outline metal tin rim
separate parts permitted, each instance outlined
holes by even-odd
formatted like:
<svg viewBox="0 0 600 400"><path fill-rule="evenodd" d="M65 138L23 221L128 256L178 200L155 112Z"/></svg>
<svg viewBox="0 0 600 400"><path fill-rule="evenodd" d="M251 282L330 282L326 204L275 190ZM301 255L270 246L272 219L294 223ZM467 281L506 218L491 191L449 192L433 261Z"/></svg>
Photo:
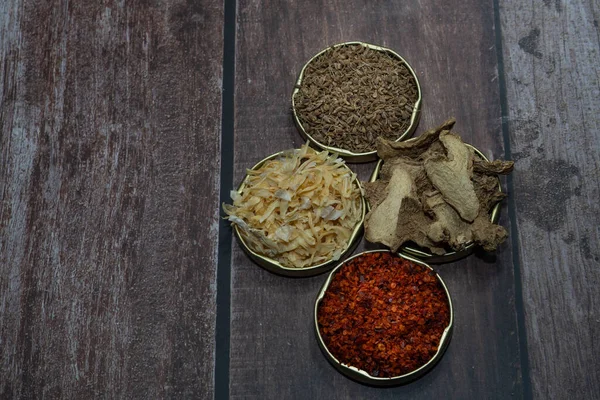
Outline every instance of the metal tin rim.
<svg viewBox="0 0 600 400"><path fill-rule="evenodd" d="M391 386L405 384L415 380L422 376L437 364L445 352L448 346L452 335L454 318L454 314L452 302L449 291L443 280L432 267L420 260L401 253L393 253L407 260L426 267L435 273L437 278L444 290L448 301L450 316L449 322L440 339L440 343L437 351L431 359L426 363L412 372L400 376L383 378L372 376L365 371L349 365L342 363L329 351L322 338L318 325L318 308L334 276L348 261L368 253L385 252L392 252L386 249L380 249L361 252L345 260L336 266L330 273L327 279L320 290L315 302L314 311L314 322L317 340L321 349L330 363L339 371L343 374L359 382L375 386Z"/></svg>
<svg viewBox="0 0 600 400"><path fill-rule="evenodd" d="M438 264L456 261L469 255L473 252L476 247L474 243L470 243L462 251L454 251L448 252L442 255L436 255L429 252L424 249L407 245L400 248L400 251L420 259L431 263ZM493 224L497 223L500 214L501 202L495 204L490 213L490 219ZM380 159L376 165L374 170L368 182L375 182L379 174L381 168L383 164L383 160ZM484 160L489 162L489 159L480 151L472 145L465 143L465 145L471 149L480 157ZM502 193L501 182L497 177L498 183L498 191ZM367 203L367 209L370 209L368 202Z"/></svg>
<svg viewBox="0 0 600 400"><path fill-rule="evenodd" d="M284 266L277 261L253 251L244 240L236 224L233 229L240 243L242 248L255 263L269 271L281 275L295 277L305 277L314 276L325 272L332 268L338 260L332 260L312 266L304 268L294 268ZM366 201L363 194L364 192L357 175L346 165L343 166L355 175L354 180L360 191L361 195L361 208L362 210L360 219L355 226L350 237L346 250L341 254L340 259L349 254L354 250L363 232L364 220L366 213ZM280 152L273 154L256 163L251 169L254 170L259 168L267 161L280 157L291 150L285 150ZM239 194L245 187L248 176L246 175L237 189Z"/></svg>
<svg viewBox="0 0 600 400"><path fill-rule="evenodd" d="M419 121L422 102L422 96L420 84L416 74L413 69L407 61L397 53L390 49L360 41L351 41L337 44L328 47L318 53L314 56L305 64L301 70L292 94L292 110L295 124L302 137L308 140L314 145L320 148L339 155L349 162L369 162L377 159L377 151L361 153L357 153L347 150L324 145L307 133L301 123L297 114L295 103L295 97L299 90L306 69L310 63L325 52L331 49L342 46L359 44L370 48L377 51L384 52L401 61L407 68L415 80L417 88L418 97L415 103L408 128L394 141L400 141L405 139L411 135L415 130Z"/></svg>

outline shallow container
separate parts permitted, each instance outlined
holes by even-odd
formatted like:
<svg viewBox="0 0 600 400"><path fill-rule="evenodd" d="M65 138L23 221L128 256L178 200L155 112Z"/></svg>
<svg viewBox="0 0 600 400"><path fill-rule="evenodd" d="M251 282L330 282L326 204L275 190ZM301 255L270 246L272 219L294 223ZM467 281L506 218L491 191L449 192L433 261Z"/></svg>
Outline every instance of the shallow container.
<svg viewBox="0 0 600 400"><path fill-rule="evenodd" d="M240 243L242 248L252 260L262 267L271 272L281 275L293 277L307 277L317 275L325 272L334 267L339 260L332 260L309 267L299 268L286 267L277 261L254 251L250 248L243 238L238 227L234 223L233 229ZM355 249L363 233L364 218L366 213L366 202L363 195L364 191L356 175L353 181L358 187L361 193L361 205L362 211L360 220L355 226L350 238L346 249L340 257L340 260L349 254ZM288 150L271 155L260 161L251 168L253 171L259 168L267 161L283 156ZM236 191L240 194L245 187L247 175ZM348 165L343 166L352 172Z"/></svg>
<svg viewBox="0 0 600 400"><path fill-rule="evenodd" d="M401 252L432 264L437 264L453 262L469 255L474 251L476 247L474 243L473 242L460 251L450 251L442 255L433 254L426 249L424 249L416 245L406 245L401 247L400 252ZM490 210L490 219L492 223L497 223L500 212L501 202L499 202ZM379 160L370 178L369 182L376 182L383 164L383 160ZM477 156L486 161L490 160L481 152L472 145L465 143L465 145L474 151ZM502 192L500 180L498 178L498 191Z"/></svg>
<svg viewBox="0 0 600 400"><path fill-rule="evenodd" d="M368 253L385 252L391 252L388 250L372 250L363 252L349 258L338 265L331 272L320 290L315 303L314 310L314 324L318 343L323 353L330 363L340 372L350 378L362 383L373 386L393 386L405 384L413 381L421 377L435 366L445 352L450 342L453 330L454 314L451 298L448 289L440 276L436 272L436 278L443 288L447 298L450 316L448 325L441 336L437 351L431 359L425 364L409 373L403 375L392 377L376 377L371 375L365 371L350 365L342 363L329 351L320 333L318 322L318 308L335 275L348 261ZM419 260L403 254L397 254L401 257L416 264L422 265L435 272L430 266Z"/></svg>
<svg viewBox="0 0 600 400"><path fill-rule="evenodd" d="M292 94L292 106L293 116L296 126L302 137L309 141L317 147L339 155L347 161L356 163L373 161L377 160L377 155L375 150L370 152L361 153L357 153L344 149L328 146L321 143L308 134L302 125L297 114L295 104L295 97L298 92L302 82L306 68L315 59L325 52L333 48L350 45L355 45L359 44L374 50L385 53L398 60L406 66L416 82L418 97L415 103L408 128L403 132L401 132L395 141L400 141L410 137L415 130L419 122L422 100L420 84L416 74L410 65L399 54L388 48L357 41L345 42L331 46L323 50L314 56L305 64L301 70Z"/></svg>

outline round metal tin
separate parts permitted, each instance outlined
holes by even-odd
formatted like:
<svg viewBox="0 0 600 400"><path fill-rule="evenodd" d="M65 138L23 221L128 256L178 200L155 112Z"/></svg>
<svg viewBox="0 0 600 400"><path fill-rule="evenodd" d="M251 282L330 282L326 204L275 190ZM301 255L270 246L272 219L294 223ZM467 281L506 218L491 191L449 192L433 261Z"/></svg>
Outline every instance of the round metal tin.
<svg viewBox="0 0 600 400"><path fill-rule="evenodd" d="M358 41L351 41L338 44L328 47L317 54L306 63L301 70L292 94L292 108L294 120L297 128L303 138L310 141L313 145L317 147L339 155L347 161L356 163L373 161L377 160L377 155L376 151L361 153L357 153L343 149L324 145L308 134L302 125L296 111L295 101L295 97L299 90L307 67L311 62L325 52L333 48L350 45L361 45L377 51L385 53L402 62L407 68L415 80L417 87L418 97L415 103L408 128L400 134L396 141L400 141L410 137L416 128L419 122L422 100L421 88L416 74L410 65L398 54L392 50L387 48Z"/></svg>
<svg viewBox="0 0 600 400"><path fill-rule="evenodd" d="M400 250L401 252L427 262L437 264L452 262L470 255L476 247L474 243L470 243L462 251L452 251L441 255L431 254L428 250L415 246L405 245ZM499 201L492 209L490 213L490 219L493 224L498 222L501 204ZM379 160L370 178L369 182L375 182L379 175L379 173L383 164L383 160ZM467 147L471 148L475 153L485 161L489 161L489 159L481 152L473 146L465 143ZM498 191L502 192L500 180L498 178ZM367 207L369 207L368 202L367 203Z"/></svg>
<svg viewBox="0 0 600 400"><path fill-rule="evenodd" d="M255 263L269 271L280 275L294 277L305 277L314 276L325 272L331 269L340 260L333 260L312 266L303 268L294 268L285 266L273 259L262 255L252 250L245 241L242 236L237 225L233 224L233 229L240 243L242 248ZM357 176L355 174L354 182L358 187L361 193L361 203L362 211L360 220L355 226L348 242L347 247L340 257L342 259L353 251L360 240L363 230L364 219L366 212L366 202L363 195L364 191ZM290 150L286 150L271 155L260 161L251 168L253 170L260 168L265 162L280 157ZM248 176L246 176L236 191L240 194L245 187ZM352 172L348 165L343 166Z"/></svg>
<svg viewBox="0 0 600 400"><path fill-rule="evenodd" d="M381 378L383 377L375 377L363 370L340 362L328 349L322 338L318 325L318 308L333 278L338 271L345 266L348 261L368 253L383 252L391 252L383 249L362 252L351 257L339 264L332 270L320 291L315 302L314 313L314 324L318 343L322 351L330 363L339 371L350 378L362 383L374 386L392 386L406 384L419 378L436 365L443 355L449 344L452 334L454 318L453 306L449 292L441 277L436 273L436 277L446 293L450 314L450 320L441 337L437 352L429 361L417 369L409 373L400 376ZM423 266L435 272L433 268L419 260L403 254L397 254L401 257L407 260Z"/></svg>

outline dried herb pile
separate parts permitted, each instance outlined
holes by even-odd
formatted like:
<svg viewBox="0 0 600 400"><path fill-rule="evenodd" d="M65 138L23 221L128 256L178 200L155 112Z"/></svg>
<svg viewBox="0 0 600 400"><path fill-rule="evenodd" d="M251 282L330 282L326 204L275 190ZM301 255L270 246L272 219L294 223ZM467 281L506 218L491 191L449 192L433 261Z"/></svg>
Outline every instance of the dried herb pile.
<svg viewBox="0 0 600 400"><path fill-rule="evenodd" d="M382 137L389 140L395 140L410 126L410 120L418 94L416 81L404 63L388 54L357 44L330 48L310 63L305 70L301 85L294 98L296 113L306 132L321 144L358 153L375 151L377 137Z"/></svg>
<svg viewBox="0 0 600 400"><path fill-rule="evenodd" d="M450 119L441 126L425 133L413 140L406 142L379 141L377 152L384 163L378 180L364 185L366 197L371 205L371 209L365 220L365 237L368 241L386 244L393 252L409 241L428 249L435 254L445 254L449 249L459 251L472 243L480 244L486 251L493 251L507 236L506 229L490 222L490 212L493 206L506 196L498 190L497 175L512 172L513 161L484 161L456 135L450 132L456 120Z"/></svg>
<svg viewBox="0 0 600 400"><path fill-rule="evenodd" d="M411 372L428 362L437 352L441 337L450 320L450 313L446 294L434 272L425 267L388 252L373 252L356 257L340 268L332 280L318 309L317 321L322 338L329 351L342 363L358 368L376 377L395 377Z"/></svg>

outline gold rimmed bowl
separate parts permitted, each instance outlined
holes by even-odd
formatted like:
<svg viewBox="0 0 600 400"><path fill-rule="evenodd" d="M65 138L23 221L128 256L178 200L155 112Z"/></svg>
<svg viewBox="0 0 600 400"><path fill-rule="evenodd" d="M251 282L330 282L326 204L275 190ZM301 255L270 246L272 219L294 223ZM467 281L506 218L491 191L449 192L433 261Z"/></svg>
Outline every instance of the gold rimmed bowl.
<svg viewBox="0 0 600 400"><path fill-rule="evenodd" d="M353 365L341 362L329 349L322 335L319 323L319 308L325 297L335 277L339 273L353 260L370 253L391 253L390 250L373 250L360 253L346 260L338 265L332 270L320 291L315 302L314 311L314 323L318 344L328 361L340 372L346 376L361 383L373 386L393 386L405 384L415 380L421 377L434 367L442 357L446 350L450 342L453 328L454 316L452 301L448 289L440 276L427 264L415 258L402 254L398 254L392 253L395 258L399 257L411 263L422 266L433 272L438 283L442 288L445 294L449 310L449 321L442 333L436 351L429 360L409 372L399 376L385 377L374 376L368 372ZM404 282L395 282L396 285L402 285ZM344 317L340 314L339 319ZM392 310L388 311L393 314Z"/></svg>
<svg viewBox="0 0 600 400"><path fill-rule="evenodd" d="M356 175L355 174L352 183L356 185L361 194L360 198L361 212L359 220L355 225L347 242L345 249L342 249L340 257L306 267L294 267L286 266L276 260L254 250L247 242L244 238L237 224L233 224L233 229L240 243L242 248L252 260L260 266L269 271L280 275L292 277L307 277L317 275L326 272L332 268L342 259L353 251L360 240L363 232L364 220L366 212L366 202L363 195L364 191ZM286 150L271 155L260 161L251 168L251 170L258 170L268 161L283 157L291 150ZM237 189L237 193L241 194L247 184L248 176L248 174ZM351 173L353 172L345 163L343 167Z"/></svg>
<svg viewBox="0 0 600 400"><path fill-rule="evenodd" d="M377 160L376 150L365 152L356 152L343 148L326 145L315 138L308 133L297 110L296 101L296 97L302 87L303 81L307 67L327 51L343 46L360 45L385 54L396 60L405 66L416 83L417 93L417 98L414 103L408 127L403 131L399 133L395 141L402 141L411 136L415 130L419 122L422 100L420 84L416 74L412 68L405 59L391 49L358 41L346 42L328 47L317 54L306 63L301 70L292 94L292 107L293 117L298 130L302 136L306 140L310 141L313 146L339 155L347 161L356 163L373 161Z"/></svg>
<svg viewBox="0 0 600 400"><path fill-rule="evenodd" d="M474 243L469 243L461 251L449 251L441 255L434 254L425 249L413 244L408 244L401 247L399 252L412 256L429 263L436 264L447 263L455 261L470 255L475 250L476 246ZM490 212L490 221L495 224L498 220L500 214L501 202L497 202L492 208ZM378 178L383 164L383 160L379 160L370 178L369 182L375 182ZM481 152L472 145L465 143L466 146L472 150L476 155L486 162L490 160ZM502 192L500 180L498 178L498 191Z"/></svg>

